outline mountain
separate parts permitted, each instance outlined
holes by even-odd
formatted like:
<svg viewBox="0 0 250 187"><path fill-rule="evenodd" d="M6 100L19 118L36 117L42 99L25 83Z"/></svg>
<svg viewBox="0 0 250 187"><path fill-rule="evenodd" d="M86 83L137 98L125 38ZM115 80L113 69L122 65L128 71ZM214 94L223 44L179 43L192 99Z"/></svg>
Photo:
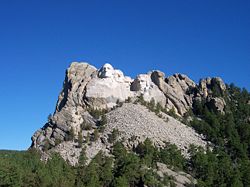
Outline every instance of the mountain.
<svg viewBox="0 0 250 187"><path fill-rule="evenodd" d="M157 71L152 71L146 74L140 74L134 79L123 75L122 71L113 68L109 63L98 69L86 63L79 63L73 62L67 70L62 90L59 96L54 114L50 116L47 123L32 136L32 147L36 148L45 153L45 158L49 152L58 152L64 159L69 161L73 165L77 164L80 154L82 146L78 146L78 139L83 139L83 142L87 142L95 136L94 134L98 132L98 138L90 144L85 143L87 156L90 160L101 150L109 155L112 145L109 141L109 137L115 129L120 133L117 140L122 141L126 148L131 149L148 138L158 147L164 146L164 142L169 142L176 145L187 156L187 151L191 143L198 146L206 147L207 142L191 128L169 115L170 111L180 119L193 108L194 102L204 100L212 109L224 113L225 101L221 96L226 89L224 82L219 78L209 78L201 80L198 85L184 74L176 74L166 78L163 72ZM144 103L151 103L152 107L158 107L159 112L149 111L146 106L141 105ZM99 125L103 117L106 121L104 126ZM98 115L92 113L94 113L101 113ZM165 109L163 113L161 109Z"/></svg>
<svg viewBox="0 0 250 187"><path fill-rule="evenodd" d="M181 74L175 74L166 78L164 73L158 70L151 71L146 74L140 74L134 79L123 75L122 71L115 69L109 64L105 64L99 70L90 64L73 62L67 70L62 90L58 98L54 115L49 115L47 123L32 136L32 144L29 150L21 152L15 151L0 151L0 186L47 186L64 187L77 186L95 187L160 186L210 186L232 186L237 187L250 186L250 93L245 89L238 88L233 84L227 85L219 77L202 79L197 84L185 75Z"/></svg>
<svg viewBox="0 0 250 187"><path fill-rule="evenodd" d="M48 122L32 136L32 143L31 148L35 148L41 152L43 161L49 159L51 154L55 153L59 153L62 158L74 166L78 165L83 149L88 163L97 156L100 151L107 156L112 156L113 145L117 142L122 142L123 146L128 150L133 150L139 145L149 139L155 147L162 148L168 143L175 145L186 159L191 155L188 152L191 145L199 146L204 148L209 147L212 149L212 143L202 134L197 133L192 127L188 126L185 122L192 121L191 113L197 109L196 104L202 102L213 111L221 114L225 114L226 103L223 96L226 91L226 86L220 77L202 79L198 85L187 76L182 74L175 74L166 78L164 73L157 70L151 71L146 74L140 74L134 79L124 75L122 71L115 69L109 64L105 64L99 69L87 63L81 63L73 62L67 70L62 90L59 96L54 114L48 117Z"/></svg>

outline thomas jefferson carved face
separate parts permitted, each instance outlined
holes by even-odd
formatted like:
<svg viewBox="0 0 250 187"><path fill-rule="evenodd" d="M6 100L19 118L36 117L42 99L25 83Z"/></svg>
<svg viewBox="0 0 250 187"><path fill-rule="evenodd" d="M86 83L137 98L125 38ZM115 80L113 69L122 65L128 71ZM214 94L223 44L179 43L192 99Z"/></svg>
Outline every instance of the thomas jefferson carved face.
<svg viewBox="0 0 250 187"><path fill-rule="evenodd" d="M114 68L109 64L107 63L103 65L103 66L99 71L99 77L102 78L112 78L114 75Z"/></svg>

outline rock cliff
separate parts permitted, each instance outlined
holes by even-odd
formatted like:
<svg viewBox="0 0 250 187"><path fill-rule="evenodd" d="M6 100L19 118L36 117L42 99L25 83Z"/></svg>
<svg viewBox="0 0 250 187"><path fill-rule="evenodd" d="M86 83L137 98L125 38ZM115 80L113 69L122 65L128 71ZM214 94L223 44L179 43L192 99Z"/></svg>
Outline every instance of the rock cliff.
<svg viewBox="0 0 250 187"><path fill-rule="evenodd" d="M64 159L69 161L73 166L77 163L82 148L79 144L79 138L85 147L87 156L90 160L101 150L109 155L113 141L121 140L127 148L131 149L139 143L143 141L147 138L151 139L156 146L162 146L166 141L175 144L187 157L187 150L190 144L193 144L205 147L207 143L202 136L198 134L191 128L185 125L178 120L162 112L155 113L150 111L146 107L141 105L138 99L158 105L166 111L175 111L176 115L182 118L187 111L191 110L195 101L202 101L218 112L224 113L225 102L222 96L226 87L221 78L210 78L202 79L198 85L184 74L175 74L166 78L164 73L160 71L152 71L146 74L140 74L134 79L124 75L121 71L114 68L109 64L105 64L99 69L86 63L81 63L73 62L67 70L62 90L59 96L54 114L50 116L47 123L32 136L32 143L31 147L35 148L43 152L46 158L51 152L59 152ZM118 134L115 140L110 140L115 132Z"/></svg>

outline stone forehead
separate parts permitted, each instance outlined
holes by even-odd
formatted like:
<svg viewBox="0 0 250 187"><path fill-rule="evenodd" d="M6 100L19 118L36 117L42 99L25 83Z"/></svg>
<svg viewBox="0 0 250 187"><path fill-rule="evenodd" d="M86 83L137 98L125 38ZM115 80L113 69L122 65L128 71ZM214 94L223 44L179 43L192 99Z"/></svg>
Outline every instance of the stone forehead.
<svg viewBox="0 0 250 187"><path fill-rule="evenodd" d="M108 63L105 63L102 68L113 69L114 69L112 65Z"/></svg>
<svg viewBox="0 0 250 187"><path fill-rule="evenodd" d="M137 79L140 80L145 80L149 79L149 76L146 74L141 74L137 76Z"/></svg>

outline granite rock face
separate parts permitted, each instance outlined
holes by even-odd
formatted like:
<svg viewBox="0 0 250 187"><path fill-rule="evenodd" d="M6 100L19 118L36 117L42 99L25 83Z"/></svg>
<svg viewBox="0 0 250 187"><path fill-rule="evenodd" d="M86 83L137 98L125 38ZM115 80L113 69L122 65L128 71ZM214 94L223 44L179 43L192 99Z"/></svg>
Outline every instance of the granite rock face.
<svg viewBox="0 0 250 187"><path fill-rule="evenodd" d="M201 80L198 85L184 74L175 74L165 78L165 74L158 70L150 72L146 74L140 74L134 79L124 75L123 72L114 68L109 64L104 64L99 70L87 63L81 63L73 62L67 70L62 90L58 98L54 114L49 117L47 123L32 136L32 147L38 149L46 155L51 152L59 152L65 160L69 160L72 165L77 164L81 149L77 145L78 135L82 136L85 142L94 137L95 129L99 128L100 119L93 115L91 111L96 109L101 110L106 109L107 124L96 141L85 145L87 157L91 159L101 150L109 155L112 144L108 140L110 135L114 129L120 130L119 139L123 139L126 147L131 148L147 138L150 138L156 146L161 146L167 141L176 145L186 155L190 144L206 146L206 141L192 129L186 126L179 121L163 113L161 118L139 104L123 103L129 101L131 102L142 96L145 101L149 102L153 100L167 110L174 109L180 118L191 109L195 100L203 100L214 110L223 113L225 106L225 102L223 98L223 94L226 88L224 82L219 78L209 78Z"/></svg>
<svg viewBox="0 0 250 187"><path fill-rule="evenodd" d="M133 82L132 81L131 87L131 91L137 92L137 96L138 94L142 95L145 101L150 102L153 98L155 102L160 104L161 106L165 107L166 103L166 97L165 97L163 92L155 85L151 78L151 75L149 74L139 74Z"/></svg>
<svg viewBox="0 0 250 187"><path fill-rule="evenodd" d="M199 99L199 100L203 99L212 110L219 112L223 114L224 112L225 107L226 103L223 97L224 94L226 90L226 86L222 79L219 77L212 78L208 77L208 78L200 80L198 87L199 92L198 93L196 98L194 99Z"/></svg>
<svg viewBox="0 0 250 187"><path fill-rule="evenodd" d="M209 78L203 79L201 80L199 84L199 88L203 97L210 97L208 96L214 95L219 96L217 95L222 95L225 90L226 90L226 86L222 79L219 77L212 78L208 77Z"/></svg>
<svg viewBox="0 0 250 187"><path fill-rule="evenodd" d="M173 108L178 114L183 115L192 107L193 98L193 94L188 92L190 90L194 89L197 85L190 79L185 75L181 74L175 74L172 76L165 78L165 74L162 72L158 71L154 71L151 75L151 77L153 81L165 95L167 100L166 106L169 110Z"/></svg>
<svg viewBox="0 0 250 187"><path fill-rule="evenodd" d="M121 71L120 70L116 70L109 64L105 64L98 72L98 76L93 77L89 82L86 87L86 91L85 96L88 105L92 106L96 108L111 108L115 106L118 102L123 102L129 97L133 97L134 95L135 94L130 91L130 85L132 81L133 80L129 77L125 77Z"/></svg>
<svg viewBox="0 0 250 187"><path fill-rule="evenodd" d="M184 187L188 185L186 184L192 184L193 187L197 182L192 176L184 172L172 171L174 170L169 169L165 164L157 162L157 171L156 169L157 174L161 177L164 177L164 173L165 174L169 176L173 177L174 181L176 187Z"/></svg>
<svg viewBox="0 0 250 187"><path fill-rule="evenodd" d="M92 74L94 74L97 70L96 68L86 63L81 63L73 62L67 70L63 86L63 88L59 96L56 108L56 112L58 112L64 108L70 107L74 107L78 105L85 106L84 100L85 88L87 84L91 79Z"/></svg>

